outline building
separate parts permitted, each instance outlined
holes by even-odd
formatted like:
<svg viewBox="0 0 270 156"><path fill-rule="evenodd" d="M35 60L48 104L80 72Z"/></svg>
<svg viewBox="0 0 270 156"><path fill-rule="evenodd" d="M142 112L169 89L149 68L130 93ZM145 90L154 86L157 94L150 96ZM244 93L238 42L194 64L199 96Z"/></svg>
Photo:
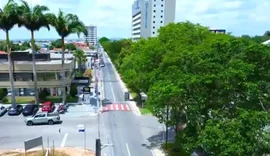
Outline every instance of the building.
<svg viewBox="0 0 270 156"><path fill-rule="evenodd" d="M134 42L140 38L156 37L158 34L158 29L163 26L164 26L172 22L174 22L175 18L176 2L176 0L135 0L132 6L132 24L131 37Z"/></svg>
<svg viewBox="0 0 270 156"><path fill-rule="evenodd" d="M209 29L209 31L217 34L226 34L226 30L224 29Z"/></svg>
<svg viewBox="0 0 270 156"><path fill-rule="evenodd" d="M96 45L97 43L97 27L95 26L86 26L88 33L88 34L89 35L85 36L85 40L89 43L93 45Z"/></svg>
<svg viewBox="0 0 270 156"><path fill-rule="evenodd" d="M61 75L62 69L61 64L61 60L53 60L50 58L50 54L36 54L36 60L37 82L38 88L49 88L52 95L61 95L61 90L62 86ZM19 89L23 94L27 94L27 90L34 88L33 69L32 64L32 54L25 52L13 52L11 55L13 67L14 83L14 88ZM6 54L0 54L0 88L10 88L9 74L7 56ZM74 62L73 60L65 60L64 68L66 73L65 74L65 85L69 90L72 79L73 78Z"/></svg>

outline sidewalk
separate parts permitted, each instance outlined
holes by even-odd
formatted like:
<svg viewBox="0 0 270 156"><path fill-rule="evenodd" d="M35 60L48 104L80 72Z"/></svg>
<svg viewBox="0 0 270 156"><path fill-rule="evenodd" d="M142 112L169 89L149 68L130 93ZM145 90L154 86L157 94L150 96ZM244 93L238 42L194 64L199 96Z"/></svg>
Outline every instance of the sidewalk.
<svg viewBox="0 0 270 156"><path fill-rule="evenodd" d="M165 153L159 149L157 148L153 148L155 149L151 149L151 152L153 156L165 156Z"/></svg>

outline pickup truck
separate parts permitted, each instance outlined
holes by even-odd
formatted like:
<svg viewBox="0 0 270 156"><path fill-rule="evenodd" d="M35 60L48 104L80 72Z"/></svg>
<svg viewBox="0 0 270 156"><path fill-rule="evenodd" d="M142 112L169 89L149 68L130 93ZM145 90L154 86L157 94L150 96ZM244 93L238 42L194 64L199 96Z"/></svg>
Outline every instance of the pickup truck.
<svg viewBox="0 0 270 156"><path fill-rule="evenodd" d="M54 123L61 122L60 119L59 113L50 113L44 112L42 113L38 113L30 117L25 118L25 122L27 126L32 126L34 124L46 124L53 125Z"/></svg>

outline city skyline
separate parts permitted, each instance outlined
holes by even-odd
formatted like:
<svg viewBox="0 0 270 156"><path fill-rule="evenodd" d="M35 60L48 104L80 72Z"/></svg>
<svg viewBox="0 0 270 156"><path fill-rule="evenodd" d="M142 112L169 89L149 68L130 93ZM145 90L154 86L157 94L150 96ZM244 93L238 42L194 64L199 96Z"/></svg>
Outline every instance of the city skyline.
<svg viewBox="0 0 270 156"><path fill-rule="evenodd" d="M267 15L268 15L270 3L266 0L251 0L245 1L241 0L235 1L229 0L209 0L207 1L199 0L190 1L186 0L177 1L176 4L176 15L175 22L179 22L188 20L194 23L199 23L204 26L207 26L211 28L216 28L225 29L233 34L238 36L244 34L253 35L262 35L268 28L269 23ZM50 8L52 13L57 13L60 7L64 12L77 14L82 21L87 25L96 25L99 30L97 36L99 37L106 36L109 38L129 38L131 31L131 21L130 17L132 12L130 7L135 0L119 0L117 4L112 0L94 0L90 1L76 0L63 0L59 1L55 0L50 0L51 3L48 3L48 0L27 0L32 6L37 4L46 5ZM23 28L14 27L10 33L10 37L12 40L21 39L27 39L31 37L30 32ZM35 32L35 38L40 39L55 38L59 38L53 27L50 32L43 28L39 32ZM5 39L5 33L0 30L0 39ZM78 35L74 34L68 37L68 39L76 39ZM1 9L7 0L1 0L0 5ZM82 34L80 38L84 38Z"/></svg>

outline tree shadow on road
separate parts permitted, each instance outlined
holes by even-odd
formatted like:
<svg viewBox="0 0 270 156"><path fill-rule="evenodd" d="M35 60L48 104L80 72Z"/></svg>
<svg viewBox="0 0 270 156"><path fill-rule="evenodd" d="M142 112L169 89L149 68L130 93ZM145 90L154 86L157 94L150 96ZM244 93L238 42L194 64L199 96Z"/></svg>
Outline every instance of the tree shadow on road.
<svg viewBox="0 0 270 156"><path fill-rule="evenodd" d="M145 144L142 144L142 146L148 148L148 149L152 149L158 147L160 147L163 143L164 145L166 138L165 140L166 134L165 134L166 132L164 131L159 131L158 133L148 138L147 139L149 143L147 144L143 143ZM173 128L169 129L168 130L168 142L174 142L175 134L175 130L174 132Z"/></svg>

